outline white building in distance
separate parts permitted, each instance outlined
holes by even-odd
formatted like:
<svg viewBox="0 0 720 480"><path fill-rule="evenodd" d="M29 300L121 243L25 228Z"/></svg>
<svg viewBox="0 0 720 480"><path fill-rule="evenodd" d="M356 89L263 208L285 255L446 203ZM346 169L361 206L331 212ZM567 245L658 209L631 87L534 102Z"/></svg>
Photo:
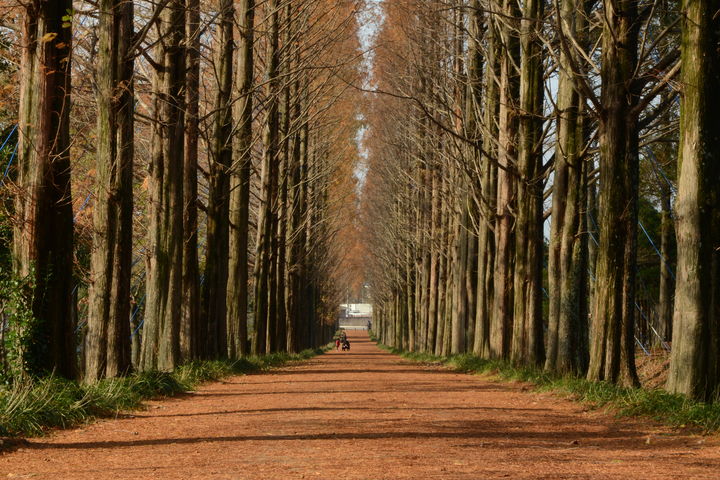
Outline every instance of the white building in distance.
<svg viewBox="0 0 720 480"><path fill-rule="evenodd" d="M357 317L372 317L372 304L340 304L340 316L348 318Z"/></svg>

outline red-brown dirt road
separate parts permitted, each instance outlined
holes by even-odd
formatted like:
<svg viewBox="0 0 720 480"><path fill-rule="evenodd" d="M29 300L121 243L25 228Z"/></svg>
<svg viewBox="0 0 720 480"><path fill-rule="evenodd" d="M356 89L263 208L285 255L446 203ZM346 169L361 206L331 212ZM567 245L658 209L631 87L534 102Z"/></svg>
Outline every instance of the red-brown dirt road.
<svg viewBox="0 0 720 480"><path fill-rule="evenodd" d="M80 429L57 432L45 438L33 439L21 450L0 456L0 478L67 479L454 479L510 478L515 479L637 479L720 478L720 443L716 437L685 436L644 422L621 421L552 395L532 392L520 385L508 385L477 376L458 374L441 368L417 366L378 349L363 333L352 333L352 352L331 352L299 365L264 374L239 377L208 385L182 398L151 402L147 410L114 420L101 421Z"/></svg>

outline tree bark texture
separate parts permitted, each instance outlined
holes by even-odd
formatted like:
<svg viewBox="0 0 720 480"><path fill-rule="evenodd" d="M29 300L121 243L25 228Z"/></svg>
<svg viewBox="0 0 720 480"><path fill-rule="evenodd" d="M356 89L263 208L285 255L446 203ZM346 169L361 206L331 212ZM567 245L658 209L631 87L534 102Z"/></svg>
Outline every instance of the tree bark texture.
<svg viewBox="0 0 720 480"><path fill-rule="evenodd" d="M185 0L171 0L159 15L159 29L162 40L157 44L155 61L157 66L153 84L155 117L152 127L152 156L150 168L149 207L150 212L149 241L149 254L147 272L147 295L140 366L141 370L173 370L180 360L179 341L182 296L183 208L184 125L185 97Z"/></svg>
<svg viewBox="0 0 720 480"><path fill-rule="evenodd" d="M675 282L674 275L671 265L673 265L671 250L672 240L674 228L674 219L672 218L671 201L671 194L669 185L663 183L660 187L661 225L660 252L662 257L660 264L660 271L659 294L657 317L657 328L659 337L658 342L666 341L667 342L671 341L674 291Z"/></svg>
<svg viewBox="0 0 720 480"><path fill-rule="evenodd" d="M186 23L186 36L188 44L186 59L187 63L186 92L185 152L183 171L183 250L182 285L183 298L180 331L180 343L181 359L188 360L204 355L204 341L206 332L201 328L200 313L201 306L200 295L200 279L198 253L198 160L199 126L200 51L201 43L200 4L199 0L187 0Z"/></svg>
<svg viewBox="0 0 720 480"><path fill-rule="evenodd" d="M518 129L517 107L516 103L519 98L519 83L516 69L519 64L520 49L515 25L520 14L515 3L510 0L504 0L503 9L505 20L500 30L500 36L504 51L500 59L500 79L498 135L498 161L499 165L498 172L495 232L496 249L494 279L494 299L492 313L490 340L491 357L496 358L509 358L513 325L513 291L514 249L515 245L513 226L514 222L513 213L516 198L515 177L513 173L517 150L516 145Z"/></svg>
<svg viewBox="0 0 720 480"><path fill-rule="evenodd" d="M202 293L204 319L207 323L206 355L211 358L224 357L227 353L227 328L226 324L229 241L230 170L233 157L233 143L232 139L233 119L231 102L233 79L233 49L234 5L233 0L222 0L219 5L220 11L216 40L218 47L215 62L217 77L217 88L214 104L214 128L211 147L210 180L208 203L206 263Z"/></svg>
<svg viewBox="0 0 720 480"><path fill-rule="evenodd" d="M720 63L716 52L720 43L720 2L716 0L684 0L682 4L684 14L681 45L682 85L678 192L676 201L677 281L673 322L673 337L671 363L667 385L668 391L686 394L701 400L716 400L719 386L720 356L720 247L720 125L716 117L720 102L720 94L717 87L720 80Z"/></svg>
<svg viewBox="0 0 720 480"><path fill-rule="evenodd" d="M543 179L541 175L542 165L544 78L542 55L542 44L539 33L544 12L543 0L525 0L523 7L520 36L521 49L518 152L517 167L519 175L517 186L516 243L515 253L513 327L511 358L517 364L539 365L544 359L542 296L542 274L544 241L543 230Z"/></svg>
<svg viewBox="0 0 720 480"><path fill-rule="evenodd" d="M587 235L585 224L586 199L584 193L587 187L585 180L586 160L582 155L584 144L584 123L582 117L585 100L579 94L574 84L570 54L571 48L561 49L557 109L557 137L555 150L551 229L548 276L549 284L549 319L545 368L559 373L573 373L584 374L587 367L587 281ZM577 15L578 6L576 0L562 0L558 14L561 30L561 41L568 42L583 30L582 17Z"/></svg>
<svg viewBox="0 0 720 480"><path fill-rule="evenodd" d="M273 327L274 318L270 315L274 307L271 301L273 294L273 272L272 268L273 244L272 240L275 223L274 203L278 179L278 95L279 91L278 78L279 56L278 39L279 33L277 0L270 0L267 5L269 16L269 25L266 76L266 117L264 129L264 147L261 174L261 205L258 217L254 276L255 280L255 328L253 334L252 354L258 354L267 352L268 329Z"/></svg>
<svg viewBox="0 0 720 480"><path fill-rule="evenodd" d="M68 16L72 9L71 0L32 0L24 4L23 47L21 70L17 191L15 195L15 210L16 222L13 239L13 262L15 274L32 280L32 302L33 326L33 343L21 355L24 367L34 374L54 372L59 375L72 378L76 373L73 315L73 218L70 182L70 144L69 125L71 78L72 19Z"/></svg>
<svg viewBox="0 0 720 480"><path fill-rule="evenodd" d="M639 25L636 1L623 0L618 2L604 1L604 24L602 37L601 94L602 111L600 115L600 167L599 222L600 234L592 318L594 334L590 346L590 361L587 379L592 380L604 380L625 385L638 385L634 356L635 271L637 247L638 195L639 170L638 165L638 113L634 108L639 98L634 77L637 66L637 52Z"/></svg>
<svg viewBox="0 0 720 480"><path fill-rule="evenodd" d="M490 355L490 341L492 310L494 295L494 284L495 240L494 231L497 190L497 167L489 158L483 157L481 172L478 247L478 258L475 333L473 353L487 359ZM501 47L499 33L493 21L492 16L488 15L485 21L485 36L487 40L487 48L484 77L485 90L483 118L485 128L482 144L484 155L493 156L497 151L495 139L497 134L497 120L499 112L499 64L498 53Z"/></svg>
<svg viewBox="0 0 720 480"><path fill-rule="evenodd" d="M235 115L238 125L238 130L235 136L234 145L236 166L232 170L230 192L230 221L229 264L227 314L228 344L228 357L237 358L249 353L248 342L247 311L248 305L248 231L251 166L251 153L253 141L252 131L254 60L253 53L255 0L241 0L238 5L239 17L238 61L237 80L239 100L235 105Z"/></svg>
<svg viewBox="0 0 720 480"><path fill-rule="evenodd" d="M130 346L130 290L132 255L132 242L134 127L133 54L130 50L133 36L133 3L124 1L104 0L100 3L98 33L97 108L98 112L95 197L93 212L93 245L91 255L91 279L88 302L88 327L85 350L85 380L91 382L107 377L115 377L126 373L131 369Z"/></svg>

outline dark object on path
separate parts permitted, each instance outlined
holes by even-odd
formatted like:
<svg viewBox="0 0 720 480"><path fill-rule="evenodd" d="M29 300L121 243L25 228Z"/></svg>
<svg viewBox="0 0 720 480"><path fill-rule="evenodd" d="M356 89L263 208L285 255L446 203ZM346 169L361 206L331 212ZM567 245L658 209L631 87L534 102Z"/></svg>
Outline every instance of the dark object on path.
<svg viewBox="0 0 720 480"><path fill-rule="evenodd" d="M342 350L345 351L349 351L350 349L350 342L347 340L345 340L342 345Z"/></svg>
<svg viewBox="0 0 720 480"><path fill-rule="evenodd" d="M7 453L15 451L21 448L29 447L30 443L25 440L20 438L16 438L0 437L0 453Z"/></svg>

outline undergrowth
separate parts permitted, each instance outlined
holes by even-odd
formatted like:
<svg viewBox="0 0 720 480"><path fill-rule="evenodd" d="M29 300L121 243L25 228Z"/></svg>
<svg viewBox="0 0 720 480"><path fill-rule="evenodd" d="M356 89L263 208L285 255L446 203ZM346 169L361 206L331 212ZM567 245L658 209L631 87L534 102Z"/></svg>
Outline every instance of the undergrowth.
<svg viewBox="0 0 720 480"><path fill-rule="evenodd" d="M232 375L252 373L311 358L326 351L328 347L305 350L297 354L275 353L262 356L244 358L234 361L225 360L211 361L194 361L181 366L173 372L139 372L126 377L105 380L92 384L84 384L52 376L31 380L20 381L10 386L0 386L0 436L14 437L23 436L37 436L54 427L66 428L99 417L115 416L120 411L140 408L142 400L161 397L166 397L193 390L198 384Z"/></svg>
<svg viewBox="0 0 720 480"><path fill-rule="evenodd" d="M595 382L576 377L555 375L534 367L517 367L505 361L483 359L469 354L442 357L418 352L407 352L381 345L384 349L412 361L448 366L459 372L479 374L490 374L505 380L526 382L534 384L538 390L559 392L597 408L607 408L621 416L644 416L674 427L689 427L702 430L706 434L720 431L720 403L705 403L692 400L683 395L669 393L659 389L631 388L623 387L607 382Z"/></svg>

